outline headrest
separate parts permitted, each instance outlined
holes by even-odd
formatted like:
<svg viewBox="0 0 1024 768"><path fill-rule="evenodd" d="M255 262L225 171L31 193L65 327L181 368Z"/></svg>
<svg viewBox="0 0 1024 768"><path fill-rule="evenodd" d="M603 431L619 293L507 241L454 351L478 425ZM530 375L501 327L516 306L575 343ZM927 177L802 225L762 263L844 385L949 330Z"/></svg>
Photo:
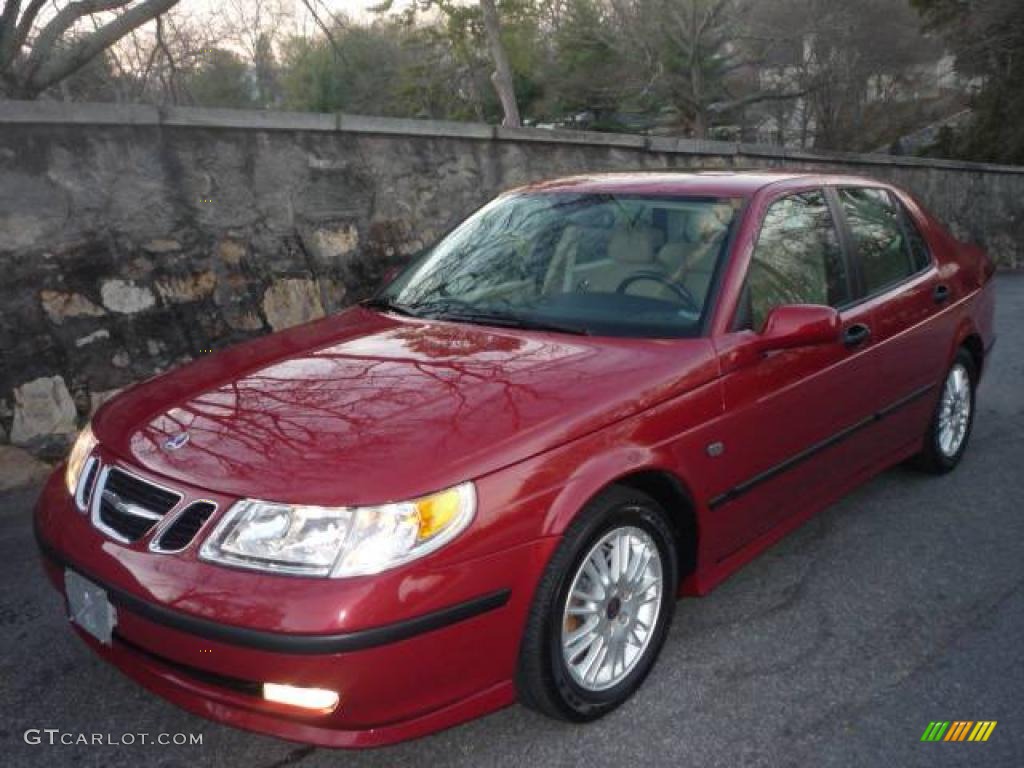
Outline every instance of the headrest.
<svg viewBox="0 0 1024 768"><path fill-rule="evenodd" d="M693 213L688 217L684 226L684 235L686 240L692 243L708 242L724 231L734 214L733 208L725 204L717 204L708 209Z"/></svg>
<svg viewBox="0 0 1024 768"><path fill-rule="evenodd" d="M634 227L627 229L622 229L615 231L608 244L608 255L613 261L623 264L652 264L655 259L655 245L659 238L656 230L645 227Z"/></svg>

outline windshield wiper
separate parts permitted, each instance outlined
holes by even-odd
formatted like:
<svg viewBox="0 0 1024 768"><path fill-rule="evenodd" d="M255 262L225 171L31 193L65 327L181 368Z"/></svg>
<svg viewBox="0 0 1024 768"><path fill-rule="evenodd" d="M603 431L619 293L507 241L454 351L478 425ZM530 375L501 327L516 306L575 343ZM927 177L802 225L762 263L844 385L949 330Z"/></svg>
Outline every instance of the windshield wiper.
<svg viewBox="0 0 1024 768"><path fill-rule="evenodd" d="M382 310L417 318L432 317L438 319L527 330L550 331L576 335L591 335L590 330L585 327L511 313L497 312L474 308L467 302L456 299L444 299L406 304L395 301L392 297L380 296L361 301L360 305L368 308Z"/></svg>
<svg viewBox="0 0 1024 768"><path fill-rule="evenodd" d="M414 306L401 303L394 300L393 298L385 296L375 296L360 302L360 306L372 309L382 310L406 316L415 317L422 317Z"/></svg>
<svg viewBox="0 0 1024 768"><path fill-rule="evenodd" d="M591 335L591 331L586 327L517 314L479 310L467 310L460 309L440 312L436 315L438 319L527 330L550 331L575 335Z"/></svg>

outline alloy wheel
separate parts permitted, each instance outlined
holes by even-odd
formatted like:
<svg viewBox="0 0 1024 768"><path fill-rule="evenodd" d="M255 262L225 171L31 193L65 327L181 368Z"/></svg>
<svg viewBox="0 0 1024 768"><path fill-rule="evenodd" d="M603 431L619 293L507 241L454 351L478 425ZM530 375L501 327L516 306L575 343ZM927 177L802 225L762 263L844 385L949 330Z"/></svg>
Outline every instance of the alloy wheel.
<svg viewBox="0 0 1024 768"><path fill-rule="evenodd" d="M969 373L962 364L957 363L951 369L944 384L938 419L938 446L943 455L950 458L956 456L964 441L970 421L971 407L971 382Z"/></svg>
<svg viewBox="0 0 1024 768"><path fill-rule="evenodd" d="M563 658L574 682L587 691L604 691L623 681L643 657L659 620L664 580L661 555L653 538L643 528L624 526L609 531L587 553L574 575L563 613L561 644Z"/></svg>

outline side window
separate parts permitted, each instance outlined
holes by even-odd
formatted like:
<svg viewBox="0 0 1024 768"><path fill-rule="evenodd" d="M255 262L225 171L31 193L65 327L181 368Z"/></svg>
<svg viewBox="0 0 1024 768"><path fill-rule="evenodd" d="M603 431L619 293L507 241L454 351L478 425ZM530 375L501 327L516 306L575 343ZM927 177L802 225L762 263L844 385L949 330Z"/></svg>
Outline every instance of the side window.
<svg viewBox="0 0 1024 768"><path fill-rule="evenodd" d="M777 306L788 304L818 304L838 306L850 300L847 277L835 225L823 192L815 190L785 197L772 203L766 212L748 271L746 287L746 313L749 321L746 325L756 330L762 328L769 312Z"/></svg>
<svg viewBox="0 0 1024 768"><path fill-rule="evenodd" d="M900 212L885 190L862 188L842 188L837 191L841 206L849 226L855 248L860 258L867 294L873 294L915 273L919 269L912 260L910 245L904 235Z"/></svg>

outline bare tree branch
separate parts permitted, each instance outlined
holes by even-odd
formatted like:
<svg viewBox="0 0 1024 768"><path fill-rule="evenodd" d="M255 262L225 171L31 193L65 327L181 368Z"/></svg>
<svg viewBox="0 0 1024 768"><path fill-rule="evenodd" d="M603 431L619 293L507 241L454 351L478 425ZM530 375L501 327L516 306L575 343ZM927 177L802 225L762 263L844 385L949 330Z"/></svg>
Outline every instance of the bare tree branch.
<svg viewBox="0 0 1024 768"><path fill-rule="evenodd" d="M20 10L20 0L7 0L4 5L3 11L0 15L0 61L7 59L7 53L11 47L11 42L15 34L19 10Z"/></svg>
<svg viewBox="0 0 1024 768"><path fill-rule="evenodd" d="M345 57L337 40L333 33L332 27L325 23L315 8L311 0L302 0L303 5L308 11L317 25L325 35L336 57L345 62ZM327 10L333 26L337 26L339 22L337 18Z"/></svg>
<svg viewBox="0 0 1024 768"><path fill-rule="evenodd" d="M74 42L64 51L53 53L49 58L30 69L25 85L28 93L38 93L78 70L107 48L132 31L170 9L177 4L178 0L147 0L129 9L81 40ZM124 0L96 0L74 4L90 8L106 6L117 7L125 5ZM87 13L97 12L94 10L84 10L76 19ZM32 57L38 53L34 49ZM65 18L60 24L67 23ZM54 44L49 49L53 50Z"/></svg>
<svg viewBox="0 0 1024 768"><path fill-rule="evenodd" d="M65 33L85 16L115 9L125 6L133 0L82 0L68 4L62 9L44 26L35 39L30 53L24 65L24 71L30 80L32 75L50 55Z"/></svg>
<svg viewBox="0 0 1024 768"><path fill-rule="evenodd" d="M171 98L172 103L178 103L177 74L177 67L173 56L167 45L163 32L163 22L161 16L156 16L156 37L157 45L154 50L154 56L157 50L163 53L168 66L169 73L165 83L165 87Z"/></svg>
<svg viewBox="0 0 1024 768"><path fill-rule="evenodd" d="M3 28L0 32L0 70L6 69L19 53L25 42L35 22L37 16L47 0L32 0L22 15L20 23L17 18L18 11L21 3L16 0L11 0L5 7L4 17L0 22ZM10 18L6 15L11 12Z"/></svg>
<svg viewBox="0 0 1024 768"><path fill-rule="evenodd" d="M785 101L800 98L811 92L811 87L798 90L782 91L759 91L746 96L726 101L716 102L707 106L708 112L719 113L724 112L758 103L770 101Z"/></svg>

